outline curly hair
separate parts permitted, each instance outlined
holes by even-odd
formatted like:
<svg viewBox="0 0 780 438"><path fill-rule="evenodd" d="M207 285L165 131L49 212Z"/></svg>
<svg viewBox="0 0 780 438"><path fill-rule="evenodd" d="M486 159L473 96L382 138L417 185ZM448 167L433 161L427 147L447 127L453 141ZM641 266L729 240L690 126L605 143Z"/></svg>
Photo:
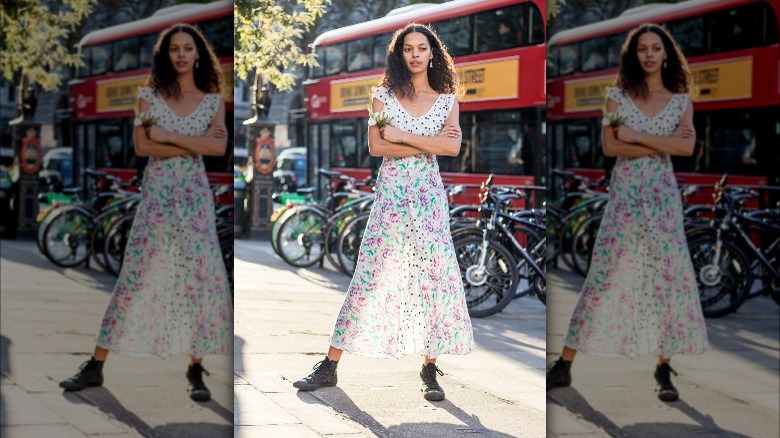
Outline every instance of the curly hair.
<svg viewBox="0 0 780 438"><path fill-rule="evenodd" d="M406 65L403 55L404 36L414 32L422 33L427 39L433 55L433 66L427 68L429 85L437 92L443 94L453 94L459 99L463 94L459 76L455 70L453 60L446 47L441 41L434 30L428 26L417 23L411 23L395 32L388 46L385 71L380 85L387 88L400 97L411 96L416 92L411 80L411 74Z"/></svg>
<svg viewBox="0 0 780 438"><path fill-rule="evenodd" d="M177 78L177 74L172 64L169 53L171 37L176 33L183 32L192 36L199 56L198 62L193 72L196 87L205 93L220 93L222 77L218 59L201 32L196 28L188 24L178 23L168 28L161 33L154 47L151 73L146 85L162 93L164 96L178 98L181 92Z"/></svg>
<svg viewBox="0 0 780 438"><path fill-rule="evenodd" d="M640 64L637 51L639 37L643 34L649 32L655 33L660 37L667 55L666 66L662 68L661 73L663 85L673 93L691 93L693 89L692 77L687 62L679 46L671 36L666 28L652 23L645 23L636 28L629 33L621 49L621 61L618 76L613 84L627 91L634 96L646 98L649 93L645 79L645 73Z"/></svg>

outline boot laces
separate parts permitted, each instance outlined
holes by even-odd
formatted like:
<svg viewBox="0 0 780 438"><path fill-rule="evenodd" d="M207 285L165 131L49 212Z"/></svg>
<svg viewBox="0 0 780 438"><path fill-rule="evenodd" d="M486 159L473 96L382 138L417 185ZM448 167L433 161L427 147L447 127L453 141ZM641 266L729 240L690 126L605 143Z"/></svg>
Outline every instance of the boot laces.
<svg viewBox="0 0 780 438"><path fill-rule="evenodd" d="M430 388L439 388L439 386L436 377L437 372L441 376L445 375L437 366L431 367L425 366L423 369L422 378L423 382Z"/></svg>
<svg viewBox="0 0 780 438"><path fill-rule="evenodd" d="M678 374L669 364L665 364L658 367L658 377L659 381L664 387L668 387L672 386L670 375L678 376Z"/></svg>
<svg viewBox="0 0 780 438"><path fill-rule="evenodd" d="M187 376L190 381L195 389L205 389L205 384L203 383L202 376L204 374L210 377L210 374L201 364L197 363L190 366L190 371Z"/></svg>
<svg viewBox="0 0 780 438"><path fill-rule="evenodd" d="M315 378L327 373L328 373L331 367L327 362L334 362L327 359L324 359L319 362L315 364L313 368L312 367L313 371L308 378Z"/></svg>

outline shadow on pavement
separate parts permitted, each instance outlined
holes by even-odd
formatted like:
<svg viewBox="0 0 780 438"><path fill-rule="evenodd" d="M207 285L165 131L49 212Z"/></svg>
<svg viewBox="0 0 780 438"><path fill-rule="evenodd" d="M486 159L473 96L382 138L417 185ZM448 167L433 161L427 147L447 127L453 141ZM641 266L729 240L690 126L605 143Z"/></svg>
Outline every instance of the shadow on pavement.
<svg viewBox="0 0 780 438"><path fill-rule="evenodd" d="M63 392L63 396L72 403L78 398L94 405L104 412L135 429L142 435L146 437L191 437L195 438L226 437L233 437L233 425L222 425L201 422L183 423L170 423L152 428L138 416L125 408L107 388L103 387L85 389L77 393ZM232 423L233 417L231 412L213 400L200 405L211 409Z"/></svg>
<svg viewBox="0 0 780 438"><path fill-rule="evenodd" d="M447 423L422 422L414 423L405 423L388 427L381 424L369 414L358 407L342 389L337 386L323 390L319 390L315 393L298 391L297 395L300 400L308 404L312 403L311 397L317 398L321 402L368 428L376 435L380 437L407 438L425 437L430 438L448 438L454 435L474 433L482 436L498 438L511 438L513 436L485 428L478 417L467 413L447 400L430 404L435 408L444 410L466 425L460 427Z"/></svg>
<svg viewBox="0 0 780 438"><path fill-rule="evenodd" d="M102 270L91 256L90 261L89 269L83 264L73 268L62 268L50 262L38 249L34 242L20 241L4 241L2 245L4 249L1 254L2 258L14 262L59 272L66 277L85 286L112 293L116 281L116 277Z"/></svg>
<svg viewBox="0 0 780 438"><path fill-rule="evenodd" d="M708 436L723 438L748 438L748 436L720 428L711 416L703 414L682 400L665 404L670 407L678 410L699 424L694 426L690 424L661 422L632 424L621 428L606 416L592 407L578 391L572 387L556 389L554 398L549 392L547 398L548 402L556 403L576 415L581 417L586 421L600 427L612 437L661 437ZM548 417L548 422L556 419Z"/></svg>

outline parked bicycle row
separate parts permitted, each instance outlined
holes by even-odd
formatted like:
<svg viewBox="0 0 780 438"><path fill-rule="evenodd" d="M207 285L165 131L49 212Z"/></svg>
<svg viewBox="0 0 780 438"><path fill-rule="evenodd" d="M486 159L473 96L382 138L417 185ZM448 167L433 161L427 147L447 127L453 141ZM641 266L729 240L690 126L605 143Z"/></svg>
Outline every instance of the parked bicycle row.
<svg viewBox="0 0 780 438"><path fill-rule="evenodd" d="M546 286L545 261L546 256L545 221L544 210L521 210L512 207L513 201L524 199L525 195L519 188L492 187L492 174L481 187L480 206L455 206L453 199L465 190L459 185L447 187L446 191L450 204L452 238L462 277L470 314L476 317L488 316L500 311L514 298L533 293L544 302ZM359 186L371 187L373 180L356 181L337 172L319 169L319 176L328 180L329 195L321 202L313 200L313 189L300 189L297 193L307 195L303 200L288 202L272 216L271 242L276 253L291 266L302 268L323 264L326 259L339 271L351 276L354 272L364 232L374 200L373 192L359 190ZM341 192L333 189L337 185L345 187ZM276 199L283 202L285 195L279 194Z"/></svg>
<svg viewBox="0 0 780 438"><path fill-rule="evenodd" d="M688 201L700 188L690 185L681 185L680 191L683 202L686 237L698 284L703 313L708 317L719 317L736 311L746 299L770 295L779 305L780 263L780 208L747 208L749 200L758 200L761 194L754 188L726 186L728 176L724 175L720 182L715 185L712 205L691 205ZM605 181L592 181L573 173L555 170L553 175L568 189L562 198L547 204L550 215L551 241L549 258L554 263L560 260L575 272L586 275L608 197L607 193L596 191L594 187L607 185ZM778 188L762 188L768 190Z"/></svg>
<svg viewBox="0 0 780 438"><path fill-rule="evenodd" d="M40 200L48 207L42 208L37 218L36 242L42 254L53 263L61 267L75 267L83 264L88 267L92 259L104 270L118 277L124 255L124 250L140 199L140 180L127 181L105 173L89 169L84 172L91 184L93 197L82 199L80 188L65 189L62 194L42 194ZM233 281L233 206L223 206L216 209L216 224L219 243L232 287ZM215 199L230 190L230 185L217 185L212 188Z"/></svg>

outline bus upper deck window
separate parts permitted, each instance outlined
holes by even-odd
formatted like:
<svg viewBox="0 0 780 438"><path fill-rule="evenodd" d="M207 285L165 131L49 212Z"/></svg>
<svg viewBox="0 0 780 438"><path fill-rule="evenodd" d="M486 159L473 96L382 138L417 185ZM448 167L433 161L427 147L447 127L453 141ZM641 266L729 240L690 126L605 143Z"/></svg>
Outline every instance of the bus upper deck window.
<svg viewBox="0 0 780 438"><path fill-rule="evenodd" d="M479 52L485 52L510 48L528 44L527 29L529 24L525 12L527 9L527 4L523 4L478 14L476 16L475 29L477 33L477 48Z"/></svg>
<svg viewBox="0 0 780 438"><path fill-rule="evenodd" d="M344 48L344 44L337 45L326 47L325 66L325 74L330 75L337 74L344 70L346 56Z"/></svg>

